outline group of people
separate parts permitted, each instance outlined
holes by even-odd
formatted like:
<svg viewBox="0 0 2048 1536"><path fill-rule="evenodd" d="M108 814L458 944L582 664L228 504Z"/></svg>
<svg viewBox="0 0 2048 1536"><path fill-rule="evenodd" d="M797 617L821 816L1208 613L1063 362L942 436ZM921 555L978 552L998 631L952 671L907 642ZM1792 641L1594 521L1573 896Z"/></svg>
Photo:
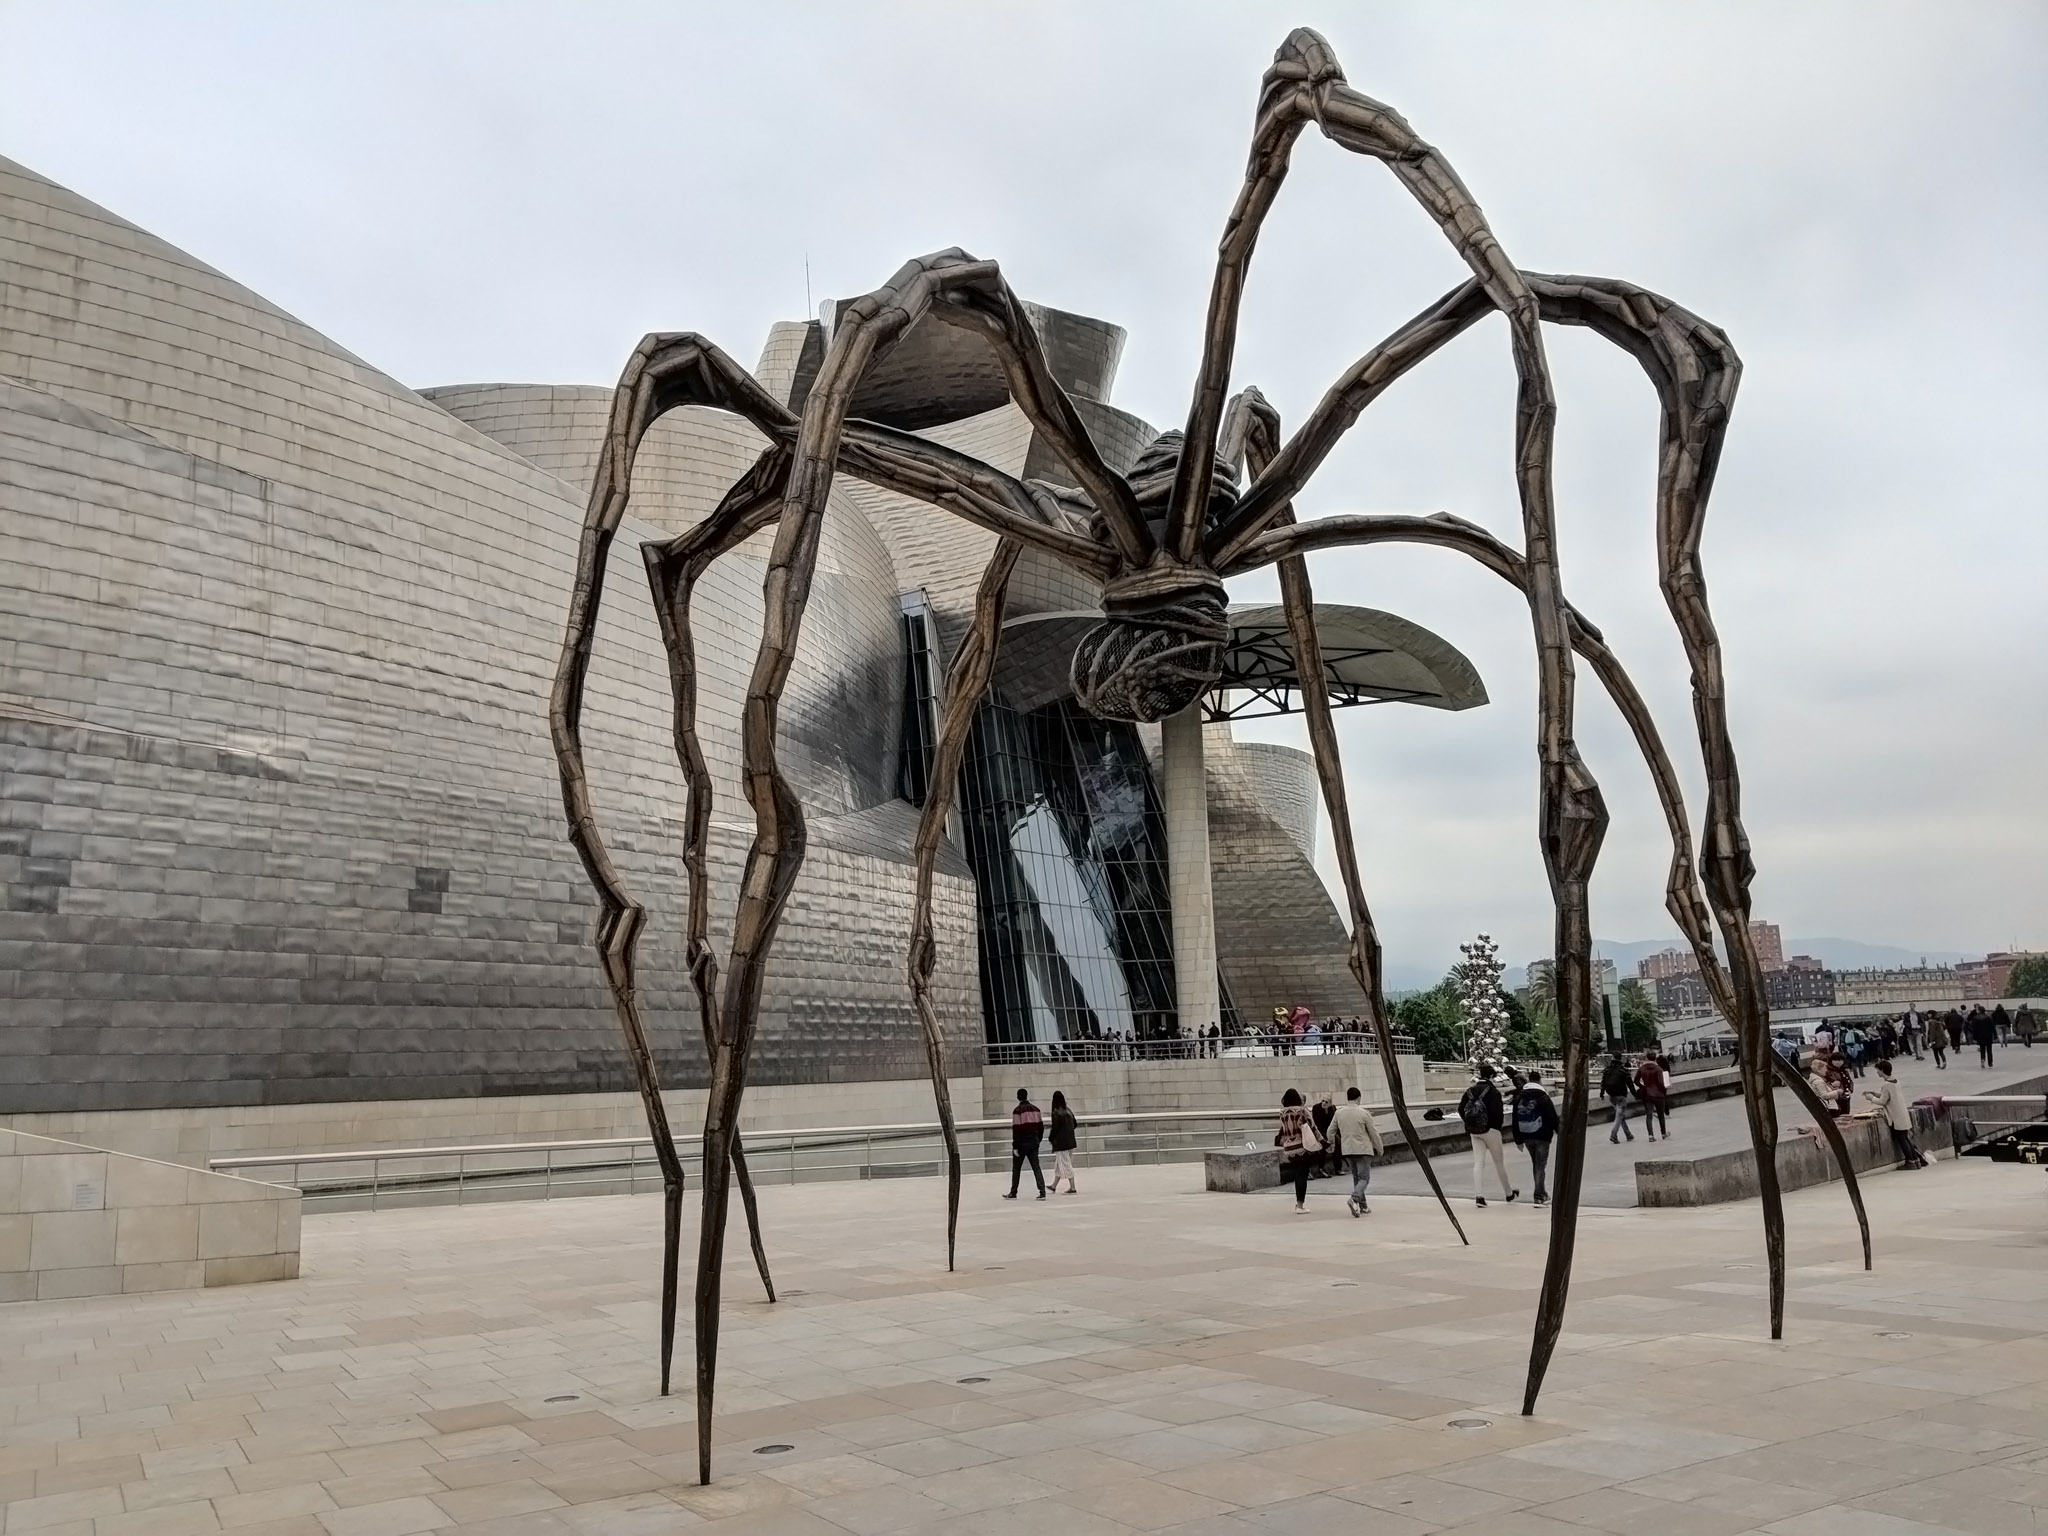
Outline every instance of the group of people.
<svg viewBox="0 0 2048 1536"><path fill-rule="evenodd" d="M1290 1088L1283 1094L1275 1145L1280 1152L1283 1177L1294 1185L1296 1213L1305 1213L1308 1179L1341 1167L1352 1180L1346 1206L1354 1218L1370 1213L1367 1199L1373 1159L1384 1152L1384 1141L1356 1086L1347 1089L1345 1104L1337 1105L1333 1094L1325 1093L1313 1107L1306 1106L1300 1091Z"/></svg>
<svg viewBox="0 0 2048 1536"><path fill-rule="evenodd" d="M1070 1196L1078 1193L1073 1156L1078 1142L1078 1121L1061 1090L1052 1093L1049 1116L1031 1101L1028 1089L1019 1087L1011 1116L1012 1152L1011 1185L1004 1199L1018 1199L1023 1167L1029 1165L1037 1185L1037 1199L1047 1199L1047 1184L1040 1162L1040 1150L1049 1132L1054 1161L1052 1192L1057 1194L1063 1181Z"/></svg>
<svg viewBox="0 0 2048 1536"><path fill-rule="evenodd" d="M1671 1058L1654 1052L1645 1052L1631 1069L1624 1054L1614 1053L1603 1071L1599 1092L1612 1109L1610 1143L1636 1139L1627 1121L1630 1102L1640 1103L1646 1138L1653 1143L1661 1133L1669 1141L1669 1108L1673 1076Z"/></svg>

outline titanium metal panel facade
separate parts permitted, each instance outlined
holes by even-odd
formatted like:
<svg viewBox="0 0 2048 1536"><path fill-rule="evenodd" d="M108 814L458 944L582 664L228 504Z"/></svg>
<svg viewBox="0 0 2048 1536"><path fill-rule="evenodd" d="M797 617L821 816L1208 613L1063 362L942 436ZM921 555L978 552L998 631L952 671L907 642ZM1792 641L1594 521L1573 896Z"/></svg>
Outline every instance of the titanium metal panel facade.
<svg viewBox="0 0 2048 1536"><path fill-rule="evenodd" d="M411 392L205 265L22 168L0 160L0 1113L618 1090L630 1081L589 945L594 903L566 840L545 717L584 503L611 396L604 386L474 384ZM754 1076L764 1083L918 1077L925 1069L904 975L919 744L994 537L901 497L842 482L829 504L813 596L782 712L781 752L810 817L809 851L770 965ZM960 803L974 865L948 847L936 881L937 993L959 1071L972 1071L980 1039L1171 1025L1172 958L1155 790L1137 732L1091 720L1059 700L985 710ZM706 1067L681 955L680 780L673 757L667 673L637 560L613 561L585 727L606 837L649 917L640 983L666 1082L701 1085ZM1239 868L1218 885L1225 970L1234 991L1264 972L1232 959L1233 936L1269 948L1274 920L1319 977L1342 959L1342 927L1303 855L1298 784L1276 822L1244 778L1211 806ZM713 567L697 595L702 735L720 798L713 822L714 942L722 943L751 821L737 782L740 704L759 633L766 534ZM940 329L909 339L871 406L1017 475L1061 476L991 369ZM640 455L627 546L695 523L760 450L752 428L720 414L685 409L658 424ZM1031 312L1107 459L1126 468L1155 434L1108 403L1122 331L1035 306ZM1028 553L1011 584L1013 614L1072 613L1098 604L1093 582ZM820 324L776 325L757 370L769 389L799 400L823 347ZM1230 928L1233 901L1260 921Z"/></svg>

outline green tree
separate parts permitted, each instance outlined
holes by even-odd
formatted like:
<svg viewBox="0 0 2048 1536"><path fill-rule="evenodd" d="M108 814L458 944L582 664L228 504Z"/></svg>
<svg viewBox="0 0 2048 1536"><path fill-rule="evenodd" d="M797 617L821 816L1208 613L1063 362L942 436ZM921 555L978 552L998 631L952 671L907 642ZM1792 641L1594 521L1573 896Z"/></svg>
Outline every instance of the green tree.
<svg viewBox="0 0 2048 1536"><path fill-rule="evenodd" d="M1514 1060L1529 1060L1555 1054L1558 1042L1554 1014L1545 1015L1541 1003L1534 1007L1527 1006L1515 995L1503 992L1503 1004L1508 1016L1506 1038L1508 1055Z"/></svg>
<svg viewBox="0 0 2048 1536"><path fill-rule="evenodd" d="M1652 1049L1660 1044L1660 1015L1652 998L1638 979L1628 978L1620 982L1620 1029L1624 1047L1633 1050Z"/></svg>
<svg viewBox="0 0 2048 1536"><path fill-rule="evenodd" d="M1398 1029L1414 1039L1417 1049L1426 1060L1461 1060L1464 1055L1464 1034L1455 990L1449 977L1429 990L1409 994L1394 1004L1393 1014Z"/></svg>
<svg viewBox="0 0 2048 1536"><path fill-rule="evenodd" d="M2004 990L2006 997L2022 998L2048 996L2048 953L2026 955L2014 965Z"/></svg>

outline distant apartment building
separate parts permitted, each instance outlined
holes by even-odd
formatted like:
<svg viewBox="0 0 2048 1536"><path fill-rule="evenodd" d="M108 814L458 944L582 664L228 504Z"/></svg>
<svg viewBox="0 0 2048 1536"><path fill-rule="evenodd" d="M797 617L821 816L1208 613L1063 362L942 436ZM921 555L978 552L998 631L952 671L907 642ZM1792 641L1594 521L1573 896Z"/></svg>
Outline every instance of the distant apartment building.
<svg viewBox="0 0 2048 1536"><path fill-rule="evenodd" d="M1841 1005L1898 1004L1960 1001L1966 997L1963 974L1956 967L1923 965L1915 967L1866 968L1833 973L1834 1003Z"/></svg>
<svg viewBox="0 0 2048 1536"><path fill-rule="evenodd" d="M1669 947L1638 961L1637 977L1648 984L1696 973L1699 968L1696 956L1688 949ZM1748 928L1762 968L1767 973L1785 968L1781 929L1777 924L1761 920L1752 920Z"/></svg>
<svg viewBox="0 0 2048 1536"><path fill-rule="evenodd" d="M1837 976L1823 969L1786 966L1766 972L1765 981L1768 1005L1771 1009L1824 1007L1839 1002Z"/></svg>
<svg viewBox="0 0 2048 1536"><path fill-rule="evenodd" d="M1654 987L1654 997L1660 1018L1670 1020L1703 1016L1713 1012L1711 1000L1701 975L1696 968L1688 972L1658 978L1648 984Z"/></svg>
<svg viewBox="0 0 2048 1536"><path fill-rule="evenodd" d="M1809 955L1797 954L1787 958L1786 969L1817 972L1826 970L1825 963L1818 958Z"/></svg>
<svg viewBox="0 0 2048 1536"><path fill-rule="evenodd" d="M1638 962L1637 978L1647 984L1698 973L1698 959L1690 951L1672 947L1648 956Z"/></svg>
<svg viewBox="0 0 2048 1536"><path fill-rule="evenodd" d="M1955 968L1962 981L1964 998L1974 1000L1994 1000L2007 996L2011 972L2020 961L2031 957L2034 952L1992 952L1980 960L1959 962Z"/></svg>

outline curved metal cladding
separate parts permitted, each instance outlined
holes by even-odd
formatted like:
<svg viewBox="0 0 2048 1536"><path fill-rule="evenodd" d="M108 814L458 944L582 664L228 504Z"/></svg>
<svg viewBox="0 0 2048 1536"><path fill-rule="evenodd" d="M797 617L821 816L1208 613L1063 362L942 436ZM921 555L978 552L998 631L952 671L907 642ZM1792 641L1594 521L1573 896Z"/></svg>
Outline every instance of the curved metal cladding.
<svg viewBox="0 0 2048 1536"><path fill-rule="evenodd" d="M590 898L565 839L545 714L586 490L574 462L610 391L455 390L476 408L561 418L515 451L385 377L215 271L29 172L0 160L0 1018L0 1112L611 1089L629 1086L612 1013L590 958ZM756 1074L762 1082L919 1076L924 1065L903 971L914 811L893 797L894 714L900 697L899 578L878 534L848 499L836 498L784 718L785 748L811 813L811 845L770 974ZM613 564L586 725L596 791L612 849L650 915L641 978L668 1083L702 1083L703 1054L679 948L681 780L673 758L667 673L633 544L700 513L755 454L750 429L690 412L664 423L642 503ZM721 795L713 842L715 889L735 884L748 814L736 783L738 704L761 619L761 562L748 550L714 568L699 592L703 733ZM940 1001L967 1052L975 1035L974 890L957 858L939 881Z"/></svg>

